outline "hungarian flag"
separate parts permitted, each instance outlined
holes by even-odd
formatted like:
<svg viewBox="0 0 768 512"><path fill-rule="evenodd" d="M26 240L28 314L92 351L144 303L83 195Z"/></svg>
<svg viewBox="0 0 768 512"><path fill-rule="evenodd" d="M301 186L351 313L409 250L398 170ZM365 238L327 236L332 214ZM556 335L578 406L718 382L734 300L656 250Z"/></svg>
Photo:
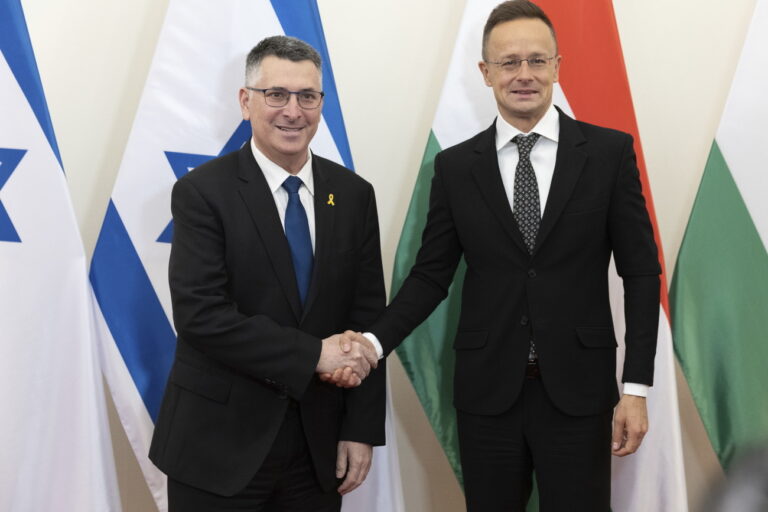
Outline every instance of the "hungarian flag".
<svg viewBox="0 0 768 512"><path fill-rule="evenodd" d="M663 259L637 125L612 5L609 0L539 0L538 4L551 18L557 32L562 61L559 84L555 84L554 103L576 119L628 132L634 136L644 195L654 227L662 266ZM484 84L476 63L481 59L482 29L489 14L499 0L468 0L402 233L394 265L392 289L396 294L414 262L426 218L434 158L437 152L467 139L489 126L498 113L492 92ZM685 511L687 507L673 353L665 275L662 276L660 324L654 385L648 396L650 430L637 454L613 461L612 507L623 512L658 511ZM448 297L397 351L459 481L461 476L452 392L454 355L451 345L459 319L461 288L466 267L461 263ZM611 268L612 307L617 339L623 340L624 331L622 282ZM623 366L623 345L621 340L617 369ZM535 496L529 508L537 509Z"/></svg>
<svg viewBox="0 0 768 512"><path fill-rule="evenodd" d="M735 455L757 443L768 441L768 372L764 369L768 358L768 247L768 179L766 173L768 146L765 142L765 121L768 117L768 101L765 96L768 86L768 32L768 0L758 0L719 127L709 155L677 260L671 294L674 323L675 349L712 445L724 469L728 469Z"/></svg>
<svg viewBox="0 0 768 512"><path fill-rule="evenodd" d="M32 46L19 0L0 1L0 409L0 510L7 512L49 511L120 511L120 505L106 407L106 399L94 334L93 306L89 289L85 255Z"/></svg>
<svg viewBox="0 0 768 512"><path fill-rule="evenodd" d="M238 149L251 138L251 125L242 120L236 92L244 83L245 56L264 37L284 34L305 40L322 54L324 101L322 120L310 148L316 153L352 169L352 159L316 0L230 0L213 2L206 0L171 0L92 260L91 280L99 308L98 320L104 355L105 373L119 416L159 510L166 510L165 477L146 457L174 352L176 338L171 319L171 305L167 274L172 230L170 203L171 190L176 180L204 162ZM399 511L403 509L394 431L389 424L386 433L388 446L375 448L373 466L365 484L343 499L346 510Z"/></svg>

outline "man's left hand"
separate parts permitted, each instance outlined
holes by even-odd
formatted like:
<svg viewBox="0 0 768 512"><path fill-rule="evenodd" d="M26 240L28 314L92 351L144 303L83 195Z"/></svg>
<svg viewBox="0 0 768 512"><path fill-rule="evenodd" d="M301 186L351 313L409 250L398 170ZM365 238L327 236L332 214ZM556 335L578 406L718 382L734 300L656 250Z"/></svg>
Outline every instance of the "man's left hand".
<svg viewBox="0 0 768 512"><path fill-rule="evenodd" d="M612 446L612 453L616 456L622 457L636 452L648 430L648 417L645 397L630 395L623 395L615 410L613 423Z"/></svg>
<svg viewBox="0 0 768 512"><path fill-rule="evenodd" d="M336 477L341 478L347 476L337 491L342 495L347 494L359 486L365 479L371 466L372 456L372 446L368 444L350 441L339 441L337 449Z"/></svg>

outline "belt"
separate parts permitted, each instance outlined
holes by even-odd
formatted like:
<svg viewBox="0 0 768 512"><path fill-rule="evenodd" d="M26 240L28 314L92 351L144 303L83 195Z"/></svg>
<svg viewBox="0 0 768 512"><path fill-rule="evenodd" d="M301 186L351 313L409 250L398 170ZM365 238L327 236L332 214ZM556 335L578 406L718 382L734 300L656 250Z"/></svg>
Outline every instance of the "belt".
<svg viewBox="0 0 768 512"><path fill-rule="evenodd" d="M529 360L526 367L526 379L536 379L540 377L540 371L537 358L536 360Z"/></svg>

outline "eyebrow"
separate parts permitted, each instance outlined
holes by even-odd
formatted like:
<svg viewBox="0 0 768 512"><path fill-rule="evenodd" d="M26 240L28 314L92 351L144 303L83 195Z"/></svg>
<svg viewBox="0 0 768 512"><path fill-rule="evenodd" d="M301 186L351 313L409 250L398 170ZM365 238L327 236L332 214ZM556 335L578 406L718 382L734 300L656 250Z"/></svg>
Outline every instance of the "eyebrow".
<svg viewBox="0 0 768 512"><path fill-rule="evenodd" d="M523 59L541 57L545 57L547 53L540 52L530 53L527 57L522 57L518 54L509 54L501 57L501 59Z"/></svg>
<svg viewBox="0 0 768 512"><path fill-rule="evenodd" d="M303 88L292 92L320 92L320 91L311 87L306 87L308 88ZM271 87L266 87L266 89L270 89L286 91L290 91L291 90L286 87L280 86L269 86Z"/></svg>

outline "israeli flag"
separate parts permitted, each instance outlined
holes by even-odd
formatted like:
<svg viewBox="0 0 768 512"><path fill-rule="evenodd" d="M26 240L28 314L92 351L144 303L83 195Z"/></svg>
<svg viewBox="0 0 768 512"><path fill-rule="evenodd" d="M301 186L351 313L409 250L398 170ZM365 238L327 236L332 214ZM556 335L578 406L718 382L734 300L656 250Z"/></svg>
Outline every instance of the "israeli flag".
<svg viewBox="0 0 768 512"><path fill-rule="evenodd" d="M236 93L244 83L245 54L263 37L281 34L298 37L315 47L322 55L325 98L322 120L311 147L317 154L354 168L316 0L232 0L213 2L202 0L171 0L144 90L93 257L90 277L99 307L99 331L103 342L105 372L119 416L159 509L166 511L165 478L146 457L175 347L175 334L171 320L171 303L167 276L172 229L169 194L175 181L200 164L241 147L251 136L250 124L242 121ZM403 506L393 429L387 428L388 447L376 449L373 468L365 485L344 499L346 510L399 511Z"/></svg>
<svg viewBox="0 0 768 512"><path fill-rule="evenodd" d="M44 94L21 5L19 0L0 1L0 405L0 510L11 512L46 511L120 511L120 507L103 386L93 324L93 304L87 277L86 260Z"/></svg>

